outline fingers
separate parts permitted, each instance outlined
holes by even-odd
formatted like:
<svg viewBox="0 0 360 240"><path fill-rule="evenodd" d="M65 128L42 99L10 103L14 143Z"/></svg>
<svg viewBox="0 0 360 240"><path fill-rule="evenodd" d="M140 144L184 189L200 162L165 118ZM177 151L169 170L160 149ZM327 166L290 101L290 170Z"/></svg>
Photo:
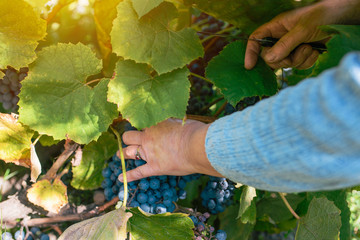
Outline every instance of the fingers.
<svg viewBox="0 0 360 240"><path fill-rule="evenodd" d="M136 155L137 151L138 151L142 160L146 161L146 155L144 151L141 146L136 145L132 145L125 148L123 148L124 158L127 159L136 159ZM117 152L118 157L120 158L119 152Z"/></svg>
<svg viewBox="0 0 360 240"><path fill-rule="evenodd" d="M245 68L249 70L253 68L256 65L259 54L261 50L261 46L257 41L249 40L247 44L245 55L245 65L244 63ZM249 37L249 39L261 39L272 35L270 30L267 26L267 23L259 28L252 34Z"/></svg>
<svg viewBox="0 0 360 240"><path fill-rule="evenodd" d="M156 174L148 164L145 164L134 169L126 172L127 180L129 182L135 181L146 177L158 175L159 174ZM119 181L123 182L123 174L120 174L118 178L119 180Z"/></svg>
<svg viewBox="0 0 360 240"><path fill-rule="evenodd" d="M299 69L303 69L310 68L316 61L319 55L319 51L313 50L311 46L306 44L302 44L297 48L287 57L283 59L278 62L265 62L273 69L277 69L281 68L294 67ZM264 48L260 55L264 58L265 58L265 56L270 50L271 52L271 48Z"/></svg>
<svg viewBox="0 0 360 240"><path fill-rule="evenodd" d="M308 36L307 31L305 28L296 27L287 33L282 37L280 39L264 56L264 60L269 63L274 63L279 62L284 59L299 45L304 42Z"/></svg>
<svg viewBox="0 0 360 240"><path fill-rule="evenodd" d="M143 132L139 131L126 131L122 136L122 138L125 144L128 145L141 145L142 139L141 141Z"/></svg>

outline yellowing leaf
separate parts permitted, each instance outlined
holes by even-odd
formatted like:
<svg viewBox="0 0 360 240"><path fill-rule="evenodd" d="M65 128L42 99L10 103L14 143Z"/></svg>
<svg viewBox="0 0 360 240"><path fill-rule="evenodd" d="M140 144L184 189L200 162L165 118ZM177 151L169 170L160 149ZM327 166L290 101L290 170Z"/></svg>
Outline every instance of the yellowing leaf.
<svg viewBox="0 0 360 240"><path fill-rule="evenodd" d="M111 34L113 50L118 56L122 56L126 59L131 59L139 63L148 63L160 74L172 71L172 70L183 67L188 63L197 58L203 55L203 48L198 37L193 29L187 28L175 32L171 27L171 23L178 14L178 11L172 3L164 2L141 18L139 20L137 13L133 8L130 0L125 0L117 5L118 16L113 23L113 28Z"/></svg>
<svg viewBox="0 0 360 240"><path fill-rule="evenodd" d="M38 177L41 173L41 164L38 157L36 151L35 152L35 147L32 143L30 146L31 152L30 150L31 168L31 181L35 183Z"/></svg>
<svg viewBox="0 0 360 240"><path fill-rule="evenodd" d="M146 64L138 64L130 60L126 60L117 62L115 79L111 80L109 84L108 97L109 101L116 103L123 116L127 119L137 128L142 128L149 127L170 117L183 118L185 114L187 102L189 98L189 92L190 84L187 77L189 72L187 68L177 69L171 72L160 75L156 75L150 67Z"/></svg>
<svg viewBox="0 0 360 240"><path fill-rule="evenodd" d="M97 37L101 52L104 59L107 60L112 52L111 40L110 33L113 25L112 23L115 18L117 14L116 7L122 0L96 0L94 4L94 17L96 28Z"/></svg>
<svg viewBox="0 0 360 240"><path fill-rule="evenodd" d="M133 7L137 13L138 14L138 18L140 18L156 7L165 0L132 0Z"/></svg>
<svg viewBox="0 0 360 240"><path fill-rule="evenodd" d="M41 180L34 184L32 186L27 192L27 197L32 203L41 207L50 212L58 213L62 207L68 203L67 188L65 184L59 179L55 179L51 184L49 180L45 179Z"/></svg>
<svg viewBox="0 0 360 240"><path fill-rule="evenodd" d="M37 10L40 11L45 8L45 4L51 0L24 0L27 2L31 5Z"/></svg>
<svg viewBox="0 0 360 240"><path fill-rule="evenodd" d="M43 39L46 34L46 29L47 25L45 20L41 19L38 13L36 13L31 5L22 0L0 0L0 68L5 68L8 64L15 68L19 68L27 65L33 61L36 56L34 51L38 44L38 41Z"/></svg>
<svg viewBox="0 0 360 240"><path fill-rule="evenodd" d="M81 44L58 44L58 45L45 48L38 54L38 58L34 64L28 77L22 83L19 105L20 120L25 124L36 130L41 134L52 136L56 139L64 139L67 137L81 144L86 144L98 138L107 128L118 114L115 104L109 103L106 98L107 86L107 80L102 80L93 89L86 84L87 76L99 73L101 66L100 60L96 58L91 49Z"/></svg>
<svg viewBox="0 0 360 240"><path fill-rule="evenodd" d="M59 240L68 240L72 239L81 240L98 240L102 239L107 240L125 240L127 237L127 224L128 220L133 214L126 212L124 208L120 208L120 209L112 211L102 216L89 219L75 224L66 229L64 233L59 237Z"/></svg>
<svg viewBox="0 0 360 240"><path fill-rule="evenodd" d="M30 149L31 141L34 132L27 127L18 122L14 117L9 114L0 113L0 158L6 162L12 162L16 164L28 166L30 165L30 162L25 160L29 160L28 155Z"/></svg>

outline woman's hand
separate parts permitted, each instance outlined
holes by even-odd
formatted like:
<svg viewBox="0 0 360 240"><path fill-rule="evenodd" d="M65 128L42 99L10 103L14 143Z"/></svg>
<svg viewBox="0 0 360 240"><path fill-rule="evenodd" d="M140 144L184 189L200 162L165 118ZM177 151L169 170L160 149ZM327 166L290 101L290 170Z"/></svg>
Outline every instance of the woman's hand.
<svg viewBox="0 0 360 240"><path fill-rule="evenodd" d="M178 176L196 173L201 173L216 176L221 176L211 165L207 158L205 151L205 139L207 130L209 125L196 121L189 120L183 125L181 120L177 119L169 119L142 131L128 131L124 133L122 137L124 142L128 147L124 148L124 154L126 159L135 159L136 152L138 151L142 159L147 163L126 173L128 181L132 181L151 176L158 175L176 175ZM122 182L122 174L118 177Z"/></svg>
<svg viewBox="0 0 360 240"><path fill-rule="evenodd" d="M261 51L261 45L256 41L248 41L245 57L245 68L250 69L254 67L257 61L258 56L261 52L261 56L271 68L276 69L283 67L294 67L300 69L305 69L311 67L318 58L319 54L318 50L313 50L311 46L305 43L314 42L319 42L324 43L329 39L330 35L317 28L322 25L332 24L336 22L336 17L330 9L332 5L328 3L329 1L324 1L319 3L309 6L280 14L269 22L261 26L250 35L249 39L261 39L267 37L272 37L281 39L273 46L265 48Z"/></svg>

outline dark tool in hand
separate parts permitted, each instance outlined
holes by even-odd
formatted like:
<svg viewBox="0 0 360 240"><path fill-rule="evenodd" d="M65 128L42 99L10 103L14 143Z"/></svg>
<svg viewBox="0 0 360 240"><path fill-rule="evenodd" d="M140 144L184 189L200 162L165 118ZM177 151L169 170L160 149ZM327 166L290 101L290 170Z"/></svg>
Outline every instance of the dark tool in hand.
<svg viewBox="0 0 360 240"><path fill-rule="evenodd" d="M261 39L251 38L241 37L228 35L222 34L218 34L203 32L198 32L198 33L206 35L209 35L221 37L232 37L237 39L250 40L259 42L261 46L266 47L271 47L275 45L279 40L278 38L266 37ZM315 42L312 42L308 43L304 43L310 45L313 49L318 51L319 53L323 53L327 51L327 49L326 45L321 43Z"/></svg>

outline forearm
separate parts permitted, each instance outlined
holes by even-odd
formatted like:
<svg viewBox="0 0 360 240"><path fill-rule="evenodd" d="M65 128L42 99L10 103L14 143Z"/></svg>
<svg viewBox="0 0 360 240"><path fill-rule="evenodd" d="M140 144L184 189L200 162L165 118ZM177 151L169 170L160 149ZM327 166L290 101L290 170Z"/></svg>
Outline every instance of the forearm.
<svg viewBox="0 0 360 240"><path fill-rule="evenodd" d="M329 15L328 20L329 18L329 23L327 24L359 24L360 22L360 18L359 14L360 10L360 0L324 0L321 2L317 4L324 6Z"/></svg>
<svg viewBox="0 0 360 240"><path fill-rule="evenodd" d="M309 191L342 188L360 183L360 128L360 109L357 105L360 101L360 57L357 53L356 66L350 64L349 56L340 68L327 71L318 78L305 80L296 87L291 87L282 91L276 96L262 101L256 105L245 110L219 120L211 125L208 130L206 140L206 150L208 158L215 169L220 173L234 181L257 187L261 189L286 192Z"/></svg>

